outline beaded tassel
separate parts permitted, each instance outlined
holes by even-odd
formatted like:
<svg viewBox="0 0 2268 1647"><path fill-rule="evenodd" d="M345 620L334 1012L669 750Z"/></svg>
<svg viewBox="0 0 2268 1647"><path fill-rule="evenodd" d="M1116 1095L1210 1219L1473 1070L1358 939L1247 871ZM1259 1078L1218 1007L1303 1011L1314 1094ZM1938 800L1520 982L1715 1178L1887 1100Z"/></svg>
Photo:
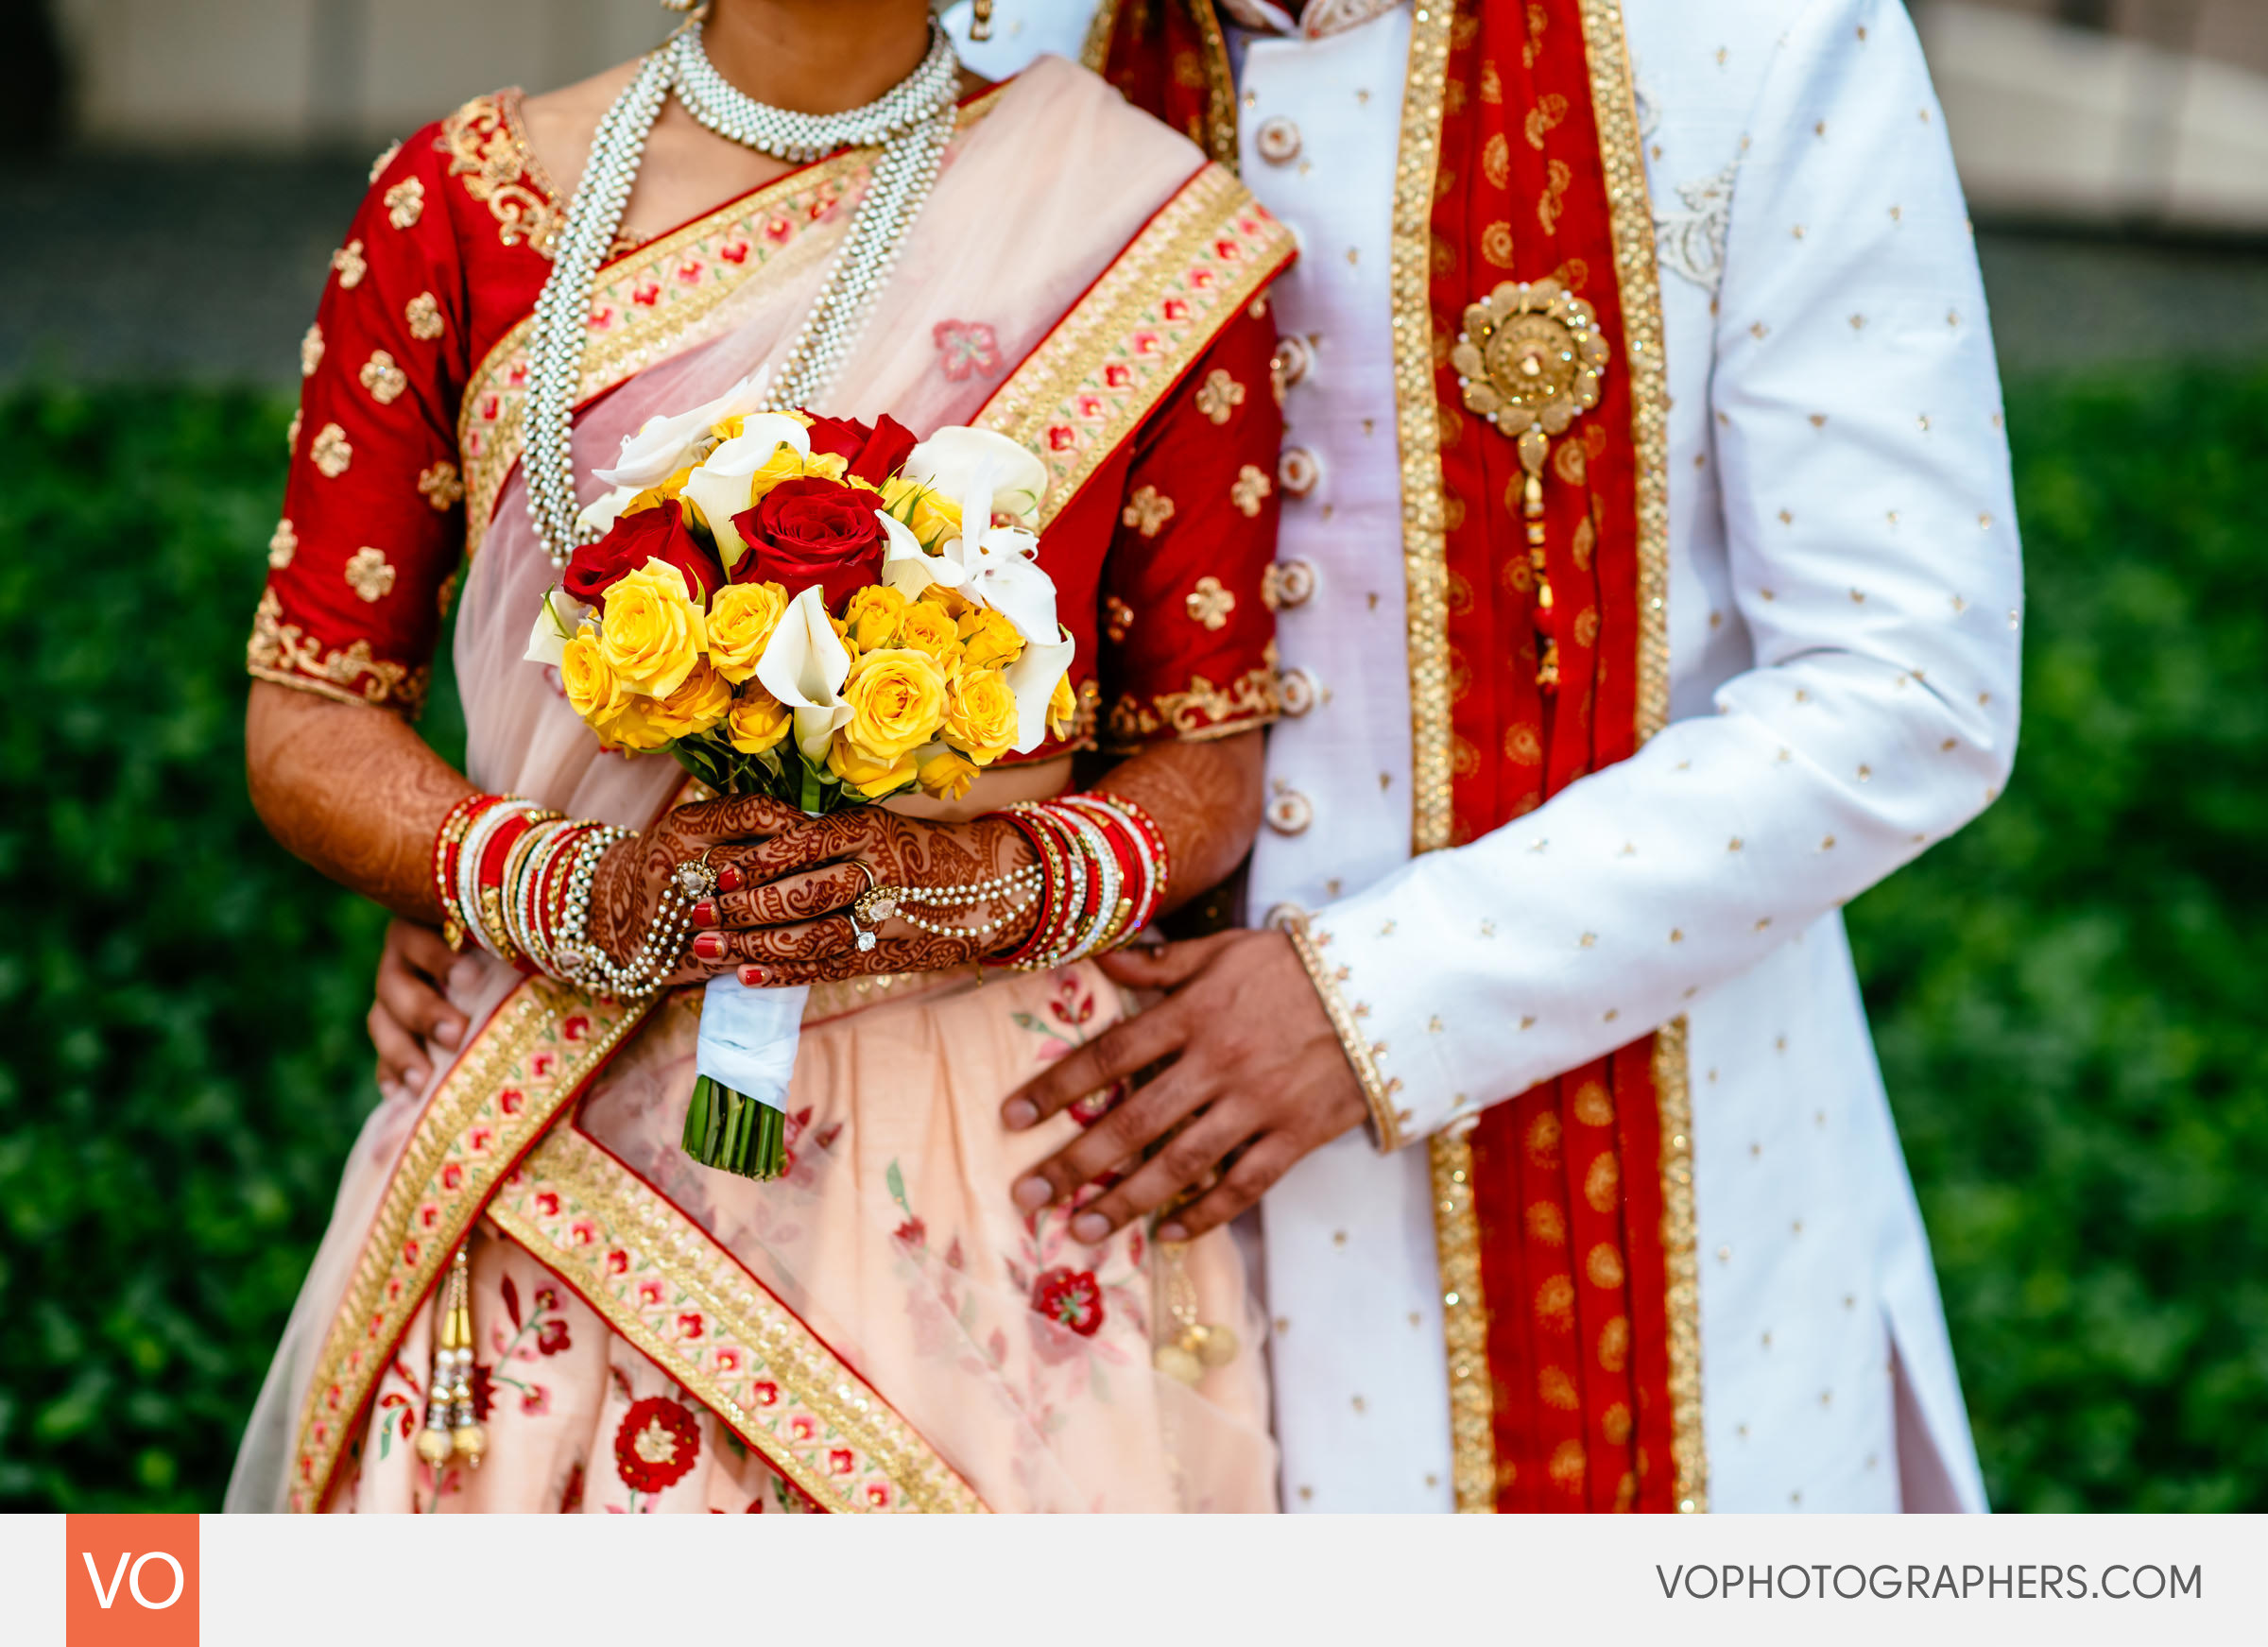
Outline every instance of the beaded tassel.
<svg viewBox="0 0 2268 1647"><path fill-rule="evenodd" d="M419 1455L438 1471L455 1453L477 1468L485 1455L487 1433L475 1415L472 1381L474 1342L471 1317L468 1247L460 1245L454 1255L436 1304L436 1343L424 1424L417 1442Z"/></svg>
<svg viewBox="0 0 2268 1647"><path fill-rule="evenodd" d="M1157 1287L1162 1295L1158 1316L1161 1332L1153 1351L1154 1367L1161 1374L1188 1386L1196 1384L1208 1369L1221 1367L1233 1360L1241 1347L1236 1332L1225 1325L1200 1323L1194 1284L1186 1268L1186 1243L1159 1243L1155 1246L1158 1265Z"/></svg>

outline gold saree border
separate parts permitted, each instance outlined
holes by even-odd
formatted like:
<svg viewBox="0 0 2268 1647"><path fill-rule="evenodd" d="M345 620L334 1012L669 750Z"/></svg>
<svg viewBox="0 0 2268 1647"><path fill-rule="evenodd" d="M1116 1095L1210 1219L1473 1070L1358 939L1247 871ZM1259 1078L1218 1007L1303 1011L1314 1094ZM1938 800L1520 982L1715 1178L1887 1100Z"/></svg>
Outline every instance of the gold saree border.
<svg viewBox="0 0 2268 1647"><path fill-rule="evenodd" d="M1014 370L971 421L1019 441L1040 457L1050 474L1041 524L1056 516L1176 386L1242 306L1254 300L1297 252L1293 237L1226 168L1209 162L1183 184Z"/></svg>
<svg viewBox="0 0 2268 1647"><path fill-rule="evenodd" d="M405 1327L501 1179L645 1017L649 1008L600 1001L540 976L517 986L481 1028L428 1101L392 1174L322 1344L301 1403L287 1501L294 1512L319 1511L355 1426Z"/></svg>
<svg viewBox="0 0 2268 1647"><path fill-rule="evenodd" d="M584 1298L611 1330L650 1360L816 1502L836 1512L980 1513L987 1509L974 1491L891 1405L755 1278L708 1230L586 1135L571 1125L553 1129L505 1184L487 1210L492 1222Z"/></svg>
<svg viewBox="0 0 2268 1647"><path fill-rule="evenodd" d="M1445 849L1452 836L1452 774L1443 469L1432 335L1431 262L1432 224L1454 5L1429 0L1414 9L1396 167L1389 261L1412 738L1413 853ZM1495 1503L1493 1398L1486 1355L1487 1309L1482 1284L1478 1221L1472 1199L1469 1131L1462 1124L1432 1135L1428 1149L1449 1389L1453 1501L1459 1513L1491 1513Z"/></svg>
<svg viewBox="0 0 2268 1647"><path fill-rule="evenodd" d="M1636 737L1641 745L1661 729L1668 720L1670 659L1668 632L1669 523L1667 467L1669 397L1658 259L1641 130L1620 0L1580 0L1593 109L1605 170L1624 335L1624 363L1631 381L1641 616ZM1704 1427L1690 1073L1685 1019L1680 1018L1655 1032L1653 1068L1662 1141L1660 1164L1675 1499L1680 1513L1704 1513L1709 1501Z"/></svg>
<svg viewBox="0 0 2268 1647"><path fill-rule="evenodd" d="M610 262L597 273L576 401L578 407L657 362L704 340L726 300L757 272L795 264L829 249L807 234L859 186L880 150L869 147L845 151L784 176ZM456 420L460 465L466 488L466 553L476 554L523 445L531 316L523 317L493 345L468 381ZM1007 83L1004 81L963 105L957 129L963 134L994 109Z"/></svg>

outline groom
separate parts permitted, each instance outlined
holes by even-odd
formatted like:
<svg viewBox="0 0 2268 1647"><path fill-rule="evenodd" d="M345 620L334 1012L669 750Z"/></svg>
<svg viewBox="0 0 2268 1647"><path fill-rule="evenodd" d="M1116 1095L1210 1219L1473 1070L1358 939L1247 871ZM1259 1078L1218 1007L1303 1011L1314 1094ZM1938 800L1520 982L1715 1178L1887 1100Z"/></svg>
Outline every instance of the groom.
<svg viewBox="0 0 2268 1647"><path fill-rule="evenodd" d="M1304 247L1277 297L1287 437L1277 596L1287 715L1269 744L1267 826L1250 866L1253 929L1109 959L1115 977L1175 993L1010 1096L1003 1119L1018 1127L1164 1058L1172 1067L1018 1188L1022 1205L1067 1196L1201 1110L1206 1119L1074 1224L1091 1238L1211 1183L1160 1235L1195 1234L1260 1205L1286 1507L1315 1510L1980 1509L1984 1499L1925 1241L1867 1037L1838 908L1985 807L2011 767L2021 585L1997 377L1972 246L1935 98L1899 0L1294 0L1002 1L971 64L996 77L1040 49L1072 49L1241 174Z"/></svg>

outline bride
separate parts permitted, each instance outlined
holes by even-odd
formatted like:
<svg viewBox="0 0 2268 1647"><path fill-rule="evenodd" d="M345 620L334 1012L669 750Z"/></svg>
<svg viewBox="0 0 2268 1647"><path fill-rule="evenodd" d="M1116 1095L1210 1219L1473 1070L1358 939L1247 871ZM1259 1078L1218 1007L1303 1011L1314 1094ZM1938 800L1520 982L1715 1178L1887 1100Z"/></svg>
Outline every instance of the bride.
<svg viewBox="0 0 2268 1647"><path fill-rule="evenodd" d="M286 498L249 646L249 767L255 805L284 845L413 923L484 927L469 884L434 873L466 841L498 842L535 807L627 832L589 857L588 937L621 965L662 931L661 991L628 1001L595 996L468 943L448 982L468 1029L417 1089L389 1091L352 1147L332 1220L246 1433L230 1509L472 1511L1099 1510L1273 1508L1274 1459L1255 1319L1228 1232L1160 1250L1135 1228L1094 1247L1073 1239L1066 1207L1018 1216L1008 1187L1110 1103L1011 1135L997 1107L1031 1072L1134 1008L1087 960L1021 970L985 963L1080 952L1035 929L1041 910L1153 871L1167 907L1219 882L1245 852L1261 813L1259 729L1275 713L1271 595L1278 412L1264 284L1290 258L1289 237L1187 142L1057 59L993 87L962 73L921 0L715 0L652 57L544 97L482 96L382 156L305 341ZM1076 650L1057 736L988 767L957 803L899 802L814 821L764 800L688 800L672 758L607 755L523 645L568 520L627 437L767 368L815 415L991 428L1026 445L1047 470L1040 553ZM788 1172L765 1184L698 1166L680 1147L703 980L730 970L750 985L813 984L788 1109ZM461 775L410 729L460 575L453 654L470 734ZM964 922L885 920L864 949L850 906L871 884L966 891ZM674 877L698 861L715 886L670 927ZM1096 914L1086 947L1124 937Z"/></svg>

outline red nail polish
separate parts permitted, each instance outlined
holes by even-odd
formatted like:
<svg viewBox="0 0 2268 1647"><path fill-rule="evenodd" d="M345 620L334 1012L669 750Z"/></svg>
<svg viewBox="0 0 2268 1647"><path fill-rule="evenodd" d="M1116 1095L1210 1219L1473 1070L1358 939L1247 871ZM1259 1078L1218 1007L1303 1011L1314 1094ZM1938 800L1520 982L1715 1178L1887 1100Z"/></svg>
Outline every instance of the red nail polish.
<svg viewBox="0 0 2268 1647"><path fill-rule="evenodd" d="M711 898L703 898L694 904L690 913L695 925L702 927L716 927L719 923L716 901Z"/></svg>
<svg viewBox="0 0 2268 1647"><path fill-rule="evenodd" d="M725 958L726 943L723 934L712 931L699 934L693 942L692 951L696 957L704 961L716 961Z"/></svg>
<svg viewBox="0 0 2268 1647"><path fill-rule="evenodd" d="M738 980L747 986L760 986L767 981L769 975L765 969L759 966L750 965L740 968Z"/></svg>
<svg viewBox="0 0 2268 1647"><path fill-rule="evenodd" d="M727 893L737 890L743 884L741 874L735 866L729 864L717 868L714 876L716 891Z"/></svg>

